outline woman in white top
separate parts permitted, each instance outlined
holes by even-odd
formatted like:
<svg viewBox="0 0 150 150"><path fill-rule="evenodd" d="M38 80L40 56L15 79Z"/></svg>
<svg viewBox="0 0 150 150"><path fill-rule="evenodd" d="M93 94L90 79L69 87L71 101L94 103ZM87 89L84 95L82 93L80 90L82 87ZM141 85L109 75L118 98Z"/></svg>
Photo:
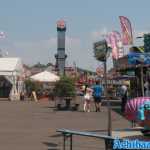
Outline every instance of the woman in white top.
<svg viewBox="0 0 150 150"><path fill-rule="evenodd" d="M86 88L85 94L84 97L84 112L87 112L85 111L90 112L90 108L92 97L93 90L90 88Z"/></svg>

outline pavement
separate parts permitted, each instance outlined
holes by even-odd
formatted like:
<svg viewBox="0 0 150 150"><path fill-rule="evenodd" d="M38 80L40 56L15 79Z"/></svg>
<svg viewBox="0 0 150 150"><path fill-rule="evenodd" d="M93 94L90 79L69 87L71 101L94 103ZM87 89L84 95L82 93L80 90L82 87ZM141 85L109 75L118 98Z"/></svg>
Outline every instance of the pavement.
<svg viewBox="0 0 150 150"><path fill-rule="evenodd" d="M42 100L38 102L30 101L2 101L1 99L0 104L0 150L62 150L63 138L60 133L57 133L56 130L60 128L64 128L83 131L91 131L96 133L100 133L107 134L107 108L102 106L102 112L94 112L94 103L92 107L92 112L86 113L82 111L83 106L82 101L78 111L57 111L54 107L55 105L53 101ZM104 141L93 138L74 136L73 139L73 150L97 150L104 149ZM120 115L114 111L112 111L112 126L113 130L116 129L121 129L131 127L130 123ZM69 145L69 143L66 144Z"/></svg>

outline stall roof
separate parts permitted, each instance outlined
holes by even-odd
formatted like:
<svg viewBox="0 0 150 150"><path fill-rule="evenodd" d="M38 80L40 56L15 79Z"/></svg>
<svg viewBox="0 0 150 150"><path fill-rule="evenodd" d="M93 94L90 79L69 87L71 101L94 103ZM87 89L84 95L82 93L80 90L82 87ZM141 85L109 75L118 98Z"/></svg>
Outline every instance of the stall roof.
<svg viewBox="0 0 150 150"><path fill-rule="evenodd" d="M136 78L136 76L124 75L120 76L117 76L112 79L116 80L127 80Z"/></svg>
<svg viewBox="0 0 150 150"><path fill-rule="evenodd" d="M55 82L59 80L60 78L60 77L48 71L45 71L41 72L30 77L30 79L41 82Z"/></svg>
<svg viewBox="0 0 150 150"><path fill-rule="evenodd" d="M13 57L9 58L0 58L0 75L9 75L11 73L12 75L12 72L17 72L18 73L23 71L23 68L22 63L20 58L14 58L16 57L12 58Z"/></svg>

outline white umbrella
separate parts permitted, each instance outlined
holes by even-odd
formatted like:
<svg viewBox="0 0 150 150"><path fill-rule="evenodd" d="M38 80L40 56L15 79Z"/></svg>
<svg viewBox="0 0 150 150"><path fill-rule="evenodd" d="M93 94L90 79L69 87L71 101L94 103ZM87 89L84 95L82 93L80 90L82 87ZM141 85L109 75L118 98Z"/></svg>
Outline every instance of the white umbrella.
<svg viewBox="0 0 150 150"><path fill-rule="evenodd" d="M42 82L55 82L59 80L60 78L60 77L52 73L47 71L43 71L43 72L36 74L30 77L31 80Z"/></svg>

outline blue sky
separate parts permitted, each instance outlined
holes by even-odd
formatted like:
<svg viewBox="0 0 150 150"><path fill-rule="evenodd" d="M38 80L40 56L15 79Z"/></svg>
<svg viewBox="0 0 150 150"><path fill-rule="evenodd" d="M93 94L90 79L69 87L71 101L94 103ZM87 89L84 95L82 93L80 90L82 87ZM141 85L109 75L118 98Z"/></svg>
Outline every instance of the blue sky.
<svg viewBox="0 0 150 150"><path fill-rule="evenodd" d="M6 34L6 39L0 39L0 49L2 49L3 53L8 52L9 56L21 57L24 63L32 65L38 62L45 63L45 64L49 62L55 63L54 55L57 51L57 47L56 43L57 39L56 22L60 19L64 19L67 25L66 38L66 52L68 56L67 61L67 65L72 65L74 60L78 66L95 71L95 68L100 64L93 58L93 42L100 40L103 33L109 32L113 30L121 31L118 16L125 16L129 18L132 24L133 29L135 37L139 32L150 32L150 26L149 11L150 1L148 0L141 1L135 0L123 0L125 1L117 0L0 0L0 31L4 31ZM135 41L135 43L141 43L141 41Z"/></svg>

